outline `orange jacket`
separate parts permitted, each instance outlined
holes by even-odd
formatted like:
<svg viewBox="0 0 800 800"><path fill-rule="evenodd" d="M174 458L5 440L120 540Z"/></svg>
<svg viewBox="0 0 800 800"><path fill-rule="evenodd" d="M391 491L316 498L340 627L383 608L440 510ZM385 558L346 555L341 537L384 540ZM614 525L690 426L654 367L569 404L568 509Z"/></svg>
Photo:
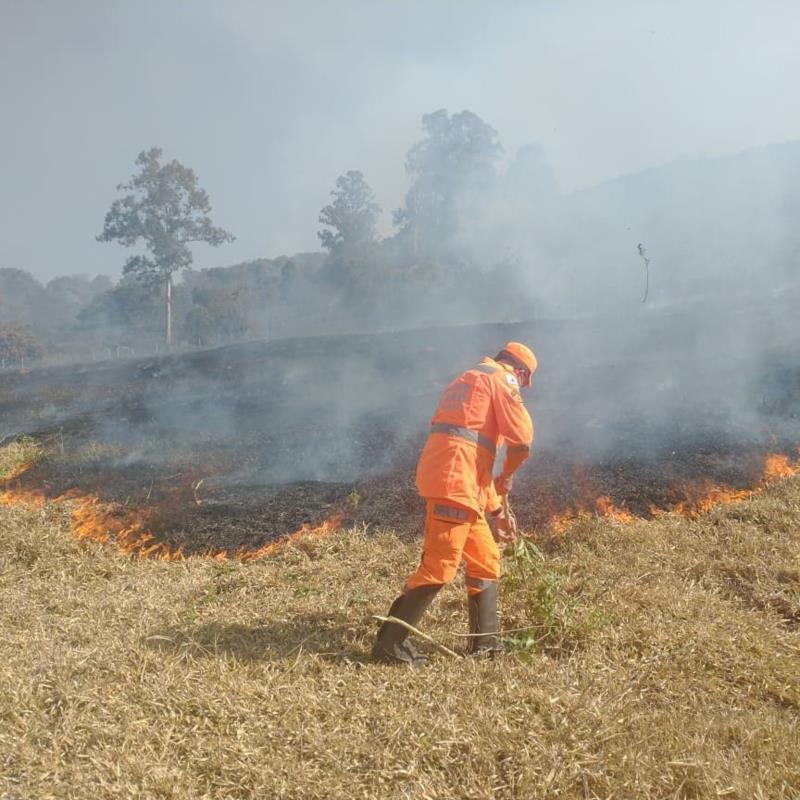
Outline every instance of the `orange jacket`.
<svg viewBox="0 0 800 800"><path fill-rule="evenodd" d="M465 372L450 384L444 393L432 420L430 433L417 466L416 483L420 495L426 498L444 498L473 509L479 513L496 510L501 503L493 487L493 468L497 449L504 443L508 448L503 472L510 474L528 457L533 439L533 423L522 401L517 381L512 369L489 358L484 358L478 366Z"/></svg>

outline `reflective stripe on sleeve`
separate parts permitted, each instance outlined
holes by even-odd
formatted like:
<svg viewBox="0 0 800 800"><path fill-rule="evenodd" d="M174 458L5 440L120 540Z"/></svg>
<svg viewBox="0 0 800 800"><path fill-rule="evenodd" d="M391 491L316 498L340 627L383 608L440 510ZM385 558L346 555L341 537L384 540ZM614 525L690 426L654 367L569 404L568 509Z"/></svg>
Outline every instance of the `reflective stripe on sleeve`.
<svg viewBox="0 0 800 800"><path fill-rule="evenodd" d="M476 372L477 371L486 374L491 374L495 372L500 368L484 364L480 364L474 368Z"/></svg>
<svg viewBox="0 0 800 800"><path fill-rule="evenodd" d="M430 433L444 434L459 437L474 443L488 450L492 453L496 453L496 444L491 439L465 427L446 423L434 423L431 427Z"/></svg>
<svg viewBox="0 0 800 800"><path fill-rule="evenodd" d="M528 451L532 448L530 443L525 443L527 444L523 444L509 445L507 447L507 452L517 452Z"/></svg>

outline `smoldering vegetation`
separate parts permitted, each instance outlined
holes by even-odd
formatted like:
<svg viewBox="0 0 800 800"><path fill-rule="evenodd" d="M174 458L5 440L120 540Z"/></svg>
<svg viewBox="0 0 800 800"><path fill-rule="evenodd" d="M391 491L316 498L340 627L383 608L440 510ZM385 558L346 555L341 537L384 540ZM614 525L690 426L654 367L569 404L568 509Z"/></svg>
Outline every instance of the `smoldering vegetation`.
<svg viewBox="0 0 800 800"><path fill-rule="evenodd" d="M532 345L541 360L529 401L537 429L535 456L517 481L518 508L532 526L579 505L587 491L638 514L669 505L683 485L704 480L743 489L758 481L765 452L796 455L798 424L797 236L791 223L800 209L800 143L790 143L723 158L686 160L564 196L541 148L527 147L503 164L499 133L474 113L437 111L422 118L423 137L406 154L409 189L388 236L378 234L380 205L361 171L341 175L319 216L322 253L259 260L226 268L193 271L189 252L171 304L177 353L141 358L163 331L163 295L148 260L132 256L136 270L106 292L94 287L74 319L83 341L107 350L99 362L2 375L0 433L5 440L27 433L45 441L50 455L25 476L30 485L54 497L70 490L153 511L158 535L191 549L252 548L344 507L347 520L413 532L419 520L412 471L440 392L454 376L514 338ZM194 175L174 161L161 167L159 150L141 155L154 174ZM62 321L46 335L68 342L70 325Z"/></svg>
<svg viewBox="0 0 800 800"><path fill-rule="evenodd" d="M388 334L310 337L229 346L195 353L111 364L37 371L4 380L1 431L5 441L27 432L46 444L49 456L24 475L24 485L46 489L51 498L73 489L134 508L154 508L157 535L190 550L256 548L306 522L316 523L344 507L347 521L414 533L420 521L412 474L430 417L444 386L458 373L513 338L534 343L541 361L529 399L537 430L535 454L516 482L515 501L525 524L535 526L578 505L586 492L609 496L616 505L645 516L652 505L666 508L679 485L705 480L735 487L752 486L767 452L794 454L800 437L800 372L796 366L797 339L790 337L773 306L750 306L726 310L639 313L625 320L596 318L440 328ZM743 331L750 327L773 347L758 351L742 348Z"/></svg>

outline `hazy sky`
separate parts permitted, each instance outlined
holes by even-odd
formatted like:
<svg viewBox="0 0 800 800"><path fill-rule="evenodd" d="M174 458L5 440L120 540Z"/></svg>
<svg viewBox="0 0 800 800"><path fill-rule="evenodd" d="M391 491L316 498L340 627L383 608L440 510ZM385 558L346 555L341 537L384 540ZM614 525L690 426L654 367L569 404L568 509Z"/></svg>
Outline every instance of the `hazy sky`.
<svg viewBox="0 0 800 800"><path fill-rule="evenodd" d="M728 153L773 142L800 138L800 4L795 0L543 1L481 0L294 0L286 2L227 0L0 0L0 266L25 268L41 279L74 272L118 274L127 252L117 245L94 242L118 183L130 176L137 152L154 144L195 169L212 199L215 221L238 235L234 245L196 250L198 268L317 248L317 217L338 174L361 168L384 209L384 231L389 231L390 211L401 203L407 182L403 167L404 153L420 136L419 117L438 108L473 110L498 130L509 159L523 143L541 143L564 191L687 156Z"/></svg>

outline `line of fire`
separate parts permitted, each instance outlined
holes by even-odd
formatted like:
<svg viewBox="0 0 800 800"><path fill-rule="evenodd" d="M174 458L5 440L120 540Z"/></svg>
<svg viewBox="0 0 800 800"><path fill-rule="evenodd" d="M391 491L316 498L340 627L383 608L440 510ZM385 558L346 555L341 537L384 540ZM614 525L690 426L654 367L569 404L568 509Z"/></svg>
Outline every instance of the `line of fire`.
<svg viewBox="0 0 800 800"><path fill-rule="evenodd" d="M776 479L800 472L796 417L800 376L778 361L737 359L722 349L714 360L701 350L688 356L677 332L687 323L667 313L634 319L612 330L597 321L562 321L248 343L194 353L72 368L66 367L8 376L2 420L9 441L23 433L37 441L37 456L5 478L0 495L2 504L58 502L69 510L74 537L107 544L138 557L174 560L190 557L258 559L303 536L323 536L342 527L391 528L408 537L420 534L423 513L414 486L414 469L436 399L459 366L471 364L510 335L537 342L541 365L527 400L536 428L532 457L516 479L512 501L522 531L543 543L567 534L573 521L589 514L625 524L667 513L695 516L717 504L738 502ZM692 319L693 336L711 335L720 319ZM603 343L602 358L591 364L585 353Z"/></svg>

